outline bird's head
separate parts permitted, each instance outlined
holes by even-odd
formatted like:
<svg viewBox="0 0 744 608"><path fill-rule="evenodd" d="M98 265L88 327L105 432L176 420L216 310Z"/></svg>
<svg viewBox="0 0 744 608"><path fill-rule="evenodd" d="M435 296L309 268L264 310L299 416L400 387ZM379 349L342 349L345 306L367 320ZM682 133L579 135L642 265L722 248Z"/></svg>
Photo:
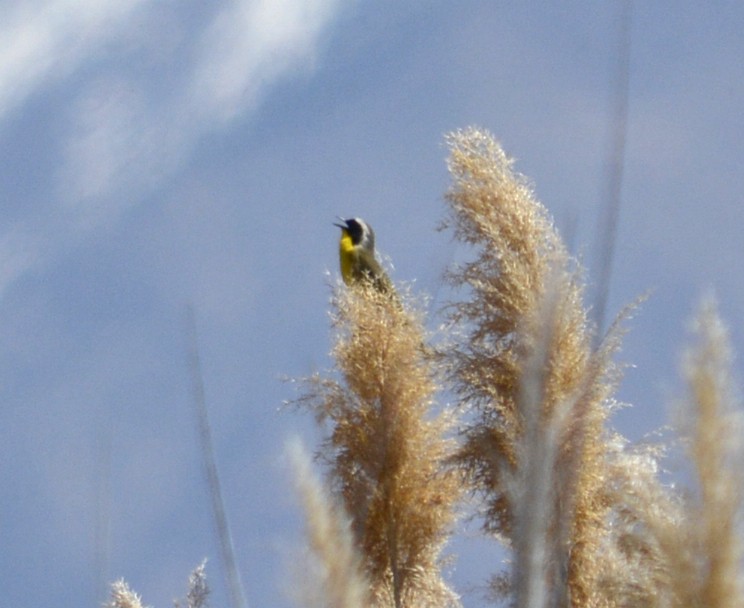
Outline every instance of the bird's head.
<svg viewBox="0 0 744 608"><path fill-rule="evenodd" d="M349 236L354 247L360 246L367 251L374 252L375 245L374 238L374 232L371 227L365 221L360 218L352 218L348 219L338 218L344 223L337 223L333 224L342 229L343 233Z"/></svg>

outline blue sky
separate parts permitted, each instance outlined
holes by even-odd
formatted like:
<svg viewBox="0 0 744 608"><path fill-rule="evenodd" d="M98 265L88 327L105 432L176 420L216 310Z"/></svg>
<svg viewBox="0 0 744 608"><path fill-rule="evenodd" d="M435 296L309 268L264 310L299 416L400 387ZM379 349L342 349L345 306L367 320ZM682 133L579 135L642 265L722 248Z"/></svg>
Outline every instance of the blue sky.
<svg viewBox="0 0 744 608"><path fill-rule="evenodd" d="M444 133L471 125L486 127L500 139L590 268L594 258L596 224L605 192L619 3L537 3L297 0L229 1L4 0L0 2L0 391L2 426L1 585L6 606L96 605L100 567L111 580L124 576L151 606L166 606L184 590L188 572L206 556L215 590L214 606L225 605L199 455L186 361L185 306L195 308L206 389L228 515L250 606L286 606L292 554L302 544L301 523L283 460L284 443L298 433L310 446L318 438L310 419L279 408L294 392L281 378L304 376L329 365L328 286L337 273L335 216L362 216L375 226L379 248L395 262L394 277L440 299L439 274L462 251L436 229L446 188ZM657 2L634 7L625 177L609 314L648 291L652 294L632 321L620 359L632 365L618 396L634 405L614 419L621 431L636 439L665 422L670 397L679 389L676 371L689 317L705 290L715 289L739 354L743 352L744 283L739 265L744 257L744 143L744 6L737 2ZM498 566L500 554L489 546L465 547L454 585L465 592ZM96 544L96 527L104 514L109 528ZM482 604L476 592L464 595L466 606ZM107 560L95 560L96 547L106 549Z"/></svg>

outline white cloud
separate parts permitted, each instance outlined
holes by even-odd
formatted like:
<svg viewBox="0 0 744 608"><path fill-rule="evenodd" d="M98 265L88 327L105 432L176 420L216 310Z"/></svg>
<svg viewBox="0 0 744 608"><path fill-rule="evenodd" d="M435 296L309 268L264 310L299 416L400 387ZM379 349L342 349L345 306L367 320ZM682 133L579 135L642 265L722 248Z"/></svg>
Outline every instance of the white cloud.
<svg viewBox="0 0 744 608"><path fill-rule="evenodd" d="M80 80L68 91L67 109L51 120L68 121L58 145L63 157L52 177L58 198L50 201L49 215L59 222L49 231L46 223L31 226L32 232L45 235L43 247L30 248L11 233L0 234L0 253L3 257L0 289L21 275L33 264L43 264L44 257L72 244L95 228L116 222L126 210L138 204L150 190L172 174L205 134L254 108L279 78L314 64L318 43L341 4L336 0L232 0L215 12L212 21L179 40L179 44L154 44L151 38L136 35L151 19L172 24L177 12L137 0L49 0L2 6L4 25L0 25L0 120L21 109L29 97L75 73ZM148 65L146 70L129 69L134 65Z"/></svg>
<svg viewBox="0 0 744 608"><path fill-rule="evenodd" d="M142 195L164 175L168 174L176 164L182 139L177 117L173 116L163 120L160 114L166 109L159 103L147 99L146 92L129 80L105 77L93 83L84 90L74 107L71 132L64 146L64 161L59 170L57 186L61 207L72 228L85 230L116 221L122 212L139 202Z"/></svg>
<svg viewBox="0 0 744 608"><path fill-rule="evenodd" d="M204 134L255 106L278 77L300 66L312 63L319 37L332 16L335 0L237 0L218 12L196 45L194 64L166 95L156 90L159 82L137 81L115 73L106 74L85 86L73 108L71 133L65 147L65 158L59 174L59 191L66 211L73 211L76 225L96 226L116 219L121 211L137 203L144 190L170 174Z"/></svg>
<svg viewBox="0 0 744 608"><path fill-rule="evenodd" d="M2 7L4 25L0 27L0 119L25 101L27 97L41 88L70 74L104 42L117 32L117 27L145 0L50 0L46 2L6 3L14 5L12 9L8 6Z"/></svg>
<svg viewBox="0 0 744 608"><path fill-rule="evenodd" d="M285 72L312 63L319 38L335 11L337 0L237 0L220 12L205 33L199 45L200 58L196 65L191 91L194 113L227 121L243 108L257 102L264 90Z"/></svg>

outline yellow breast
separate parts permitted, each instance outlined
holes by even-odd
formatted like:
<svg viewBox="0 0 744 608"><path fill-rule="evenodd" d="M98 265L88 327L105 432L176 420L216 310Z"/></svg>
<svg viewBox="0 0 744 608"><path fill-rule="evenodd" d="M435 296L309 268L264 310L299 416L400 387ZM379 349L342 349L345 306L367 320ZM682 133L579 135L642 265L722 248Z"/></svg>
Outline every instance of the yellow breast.
<svg viewBox="0 0 744 608"><path fill-rule="evenodd" d="M352 275L354 262L356 257L356 252L350 235L347 230L342 230L342 235L339 243L340 265L342 277L344 281L347 285L351 283L353 279Z"/></svg>

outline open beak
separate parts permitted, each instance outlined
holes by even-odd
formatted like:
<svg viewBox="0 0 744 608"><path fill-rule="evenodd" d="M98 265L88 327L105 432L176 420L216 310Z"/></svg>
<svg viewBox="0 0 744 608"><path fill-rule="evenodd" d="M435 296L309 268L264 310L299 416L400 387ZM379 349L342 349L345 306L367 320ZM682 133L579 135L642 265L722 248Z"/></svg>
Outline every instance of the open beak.
<svg viewBox="0 0 744 608"><path fill-rule="evenodd" d="M342 222L344 222L343 224L335 223L334 221L333 225L337 226L343 230L348 229L348 225L347 220L344 219L339 216L336 217Z"/></svg>

